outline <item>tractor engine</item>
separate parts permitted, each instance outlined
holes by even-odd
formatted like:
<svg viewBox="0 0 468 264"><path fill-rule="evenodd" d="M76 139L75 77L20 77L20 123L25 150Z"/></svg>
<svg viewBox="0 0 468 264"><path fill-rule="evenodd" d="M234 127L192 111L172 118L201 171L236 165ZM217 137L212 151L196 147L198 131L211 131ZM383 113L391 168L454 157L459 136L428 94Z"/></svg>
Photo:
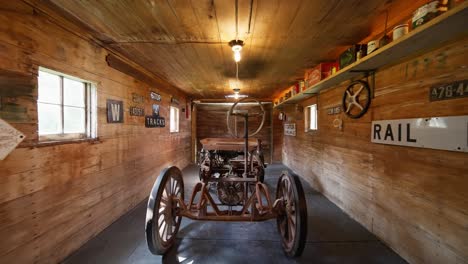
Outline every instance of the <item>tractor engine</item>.
<svg viewBox="0 0 468 264"><path fill-rule="evenodd" d="M243 199L244 195L244 184L240 182L234 182L222 181L217 183L217 192L219 200L223 203L223 204L232 206L240 204L240 203ZM240 177L238 176L239 175L226 173L226 174L221 177L227 178L229 178Z"/></svg>

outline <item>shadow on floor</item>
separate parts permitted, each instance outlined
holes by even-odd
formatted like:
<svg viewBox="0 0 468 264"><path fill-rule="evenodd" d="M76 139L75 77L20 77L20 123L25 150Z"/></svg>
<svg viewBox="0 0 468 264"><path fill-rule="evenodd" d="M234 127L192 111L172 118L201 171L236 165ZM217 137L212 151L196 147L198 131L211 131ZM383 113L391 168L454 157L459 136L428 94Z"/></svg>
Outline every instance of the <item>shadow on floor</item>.
<svg viewBox="0 0 468 264"><path fill-rule="evenodd" d="M406 263L403 259L382 243L372 234L319 193L313 190L307 182L302 181L306 196L308 212L308 230L306 247L302 256L295 259L288 258L283 254L275 219L263 222L221 222L195 221L183 218L175 246L163 257L152 255L147 248L144 231L144 225L146 209L146 201L142 202L133 210L119 219L65 260L64 263L172 263L196 264L201 263L349 263ZM288 168L279 164L274 164L267 167L265 183L269 186L271 192L274 192L281 171ZM198 171L196 166L190 166L183 170L186 198L190 195L193 187L198 180Z"/></svg>

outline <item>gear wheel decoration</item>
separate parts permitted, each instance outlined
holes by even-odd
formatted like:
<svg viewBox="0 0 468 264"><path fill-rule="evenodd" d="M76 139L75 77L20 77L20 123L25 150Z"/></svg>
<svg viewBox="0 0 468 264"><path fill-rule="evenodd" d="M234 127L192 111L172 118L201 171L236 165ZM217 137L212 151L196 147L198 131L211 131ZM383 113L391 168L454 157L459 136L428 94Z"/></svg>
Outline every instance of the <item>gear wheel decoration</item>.
<svg viewBox="0 0 468 264"><path fill-rule="evenodd" d="M351 118L356 119L362 117L367 111L370 105L371 101L371 91L368 82L360 80L352 82L346 89L342 101L343 109L346 115Z"/></svg>

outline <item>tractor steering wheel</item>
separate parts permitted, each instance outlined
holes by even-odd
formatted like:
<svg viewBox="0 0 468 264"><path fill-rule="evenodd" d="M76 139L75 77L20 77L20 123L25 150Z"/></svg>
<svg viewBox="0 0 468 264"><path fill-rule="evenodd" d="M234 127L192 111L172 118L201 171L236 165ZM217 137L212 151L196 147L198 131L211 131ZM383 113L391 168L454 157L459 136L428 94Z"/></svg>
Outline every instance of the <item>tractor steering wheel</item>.
<svg viewBox="0 0 468 264"><path fill-rule="evenodd" d="M247 131L249 137L256 135L263 127L265 121L266 113L263 106L258 100L251 98L244 98L234 103L230 109L227 114L227 127L230 134L235 137L239 137L237 131L237 125L236 128L236 132L235 130L233 134L233 131L231 127L231 116L252 117L256 117L261 116L262 120L258 128L251 134L250 135ZM261 112L259 112L249 113L249 110L236 110L236 108L240 102L248 102L246 101L251 101L256 103L260 108Z"/></svg>

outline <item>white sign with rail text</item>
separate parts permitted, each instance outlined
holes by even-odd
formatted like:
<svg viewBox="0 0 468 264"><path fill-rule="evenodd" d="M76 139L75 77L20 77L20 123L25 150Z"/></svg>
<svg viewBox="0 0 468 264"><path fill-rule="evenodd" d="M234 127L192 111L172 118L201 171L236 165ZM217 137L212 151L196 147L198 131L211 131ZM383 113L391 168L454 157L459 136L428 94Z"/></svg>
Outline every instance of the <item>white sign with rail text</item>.
<svg viewBox="0 0 468 264"><path fill-rule="evenodd" d="M372 121L371 142L375 143L395 145L435 149L463 152L468 152L468 116L453 116L449 117L436 117L405 119Z"/></svg>

